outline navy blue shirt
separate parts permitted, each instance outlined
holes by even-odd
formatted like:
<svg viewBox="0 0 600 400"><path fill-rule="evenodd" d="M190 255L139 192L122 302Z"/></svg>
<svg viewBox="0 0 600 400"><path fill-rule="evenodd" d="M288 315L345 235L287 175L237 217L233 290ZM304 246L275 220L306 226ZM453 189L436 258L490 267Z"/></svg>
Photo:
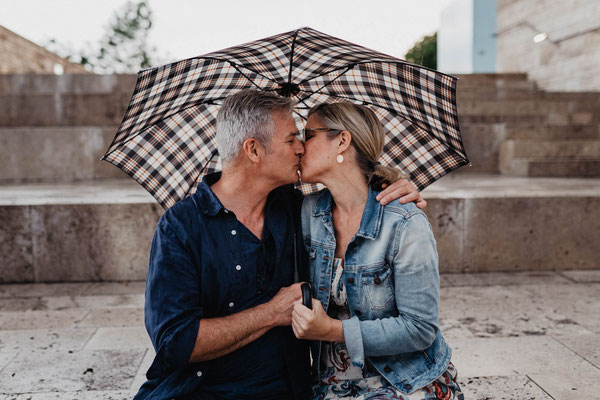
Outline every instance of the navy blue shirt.
<svg viewBox="0 0 600 400"><path fill-rule="evenodd" d="M242 224L231 211L224 208L209 186L220 178L218 173L206 177L193 195L179 202L165 212L158 223L153 240L146 286L145 324L157 354L147 374L148 381L141 387L135 399L191 398L220 399L308 399L310 389L308 347L306 342L297 340L290 327L273 328L260 338L225 356L205 362L189 363L201 319L227 316L269 301L279 289L294 283L294 270L296 264L300 280L307 280L307 262L302 243L299 216L302 198L292 185L280 187L269 194L266 204L263 237L259 239Z"/></svg>

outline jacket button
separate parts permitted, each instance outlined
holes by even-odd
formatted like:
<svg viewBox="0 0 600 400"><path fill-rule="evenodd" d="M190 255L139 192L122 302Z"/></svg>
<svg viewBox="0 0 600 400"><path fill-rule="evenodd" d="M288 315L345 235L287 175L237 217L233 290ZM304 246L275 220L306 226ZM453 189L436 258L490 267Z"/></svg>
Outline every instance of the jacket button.
<svg viewBox="0 0 600 400"><path fill-rule="evenodd" d="M354 284L354 278L350 278L352 277L348 278L348 283L350 284Z"/></svg>
<svg viewBox="0 0 600 400"><path fill-rule="evenodd" d="M381 283L381 281L377 274L375 274L374 277L374 282L376 285L380 285Z"/></svg>
<svg viewBox="0 0 600 400"><path fill-rule="evenodd" d="M357 309L356 311L355 309L355 314L358 316L362 315L361 311Z"/></svg>
<svg viewBox="0 0 600 400"><path fill-rule="evenodd" d="M384 370L386 373L390 373L392 372L392 368L388 365L387 364L384 368Z"/></svg>
<svg viewBox="0 0 600 400"><path fill-rule="evenodd" d="M412 389L412 385L408 384L406 384L405 383L404 388L406 391L410 391Z"/></svg>

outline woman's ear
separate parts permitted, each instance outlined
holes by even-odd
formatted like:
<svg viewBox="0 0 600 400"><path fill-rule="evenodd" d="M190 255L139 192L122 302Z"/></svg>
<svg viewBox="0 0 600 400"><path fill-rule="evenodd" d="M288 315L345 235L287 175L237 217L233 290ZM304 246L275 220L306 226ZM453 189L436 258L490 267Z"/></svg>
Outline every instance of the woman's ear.
<svg viewBox="0 0 600 400"><path fill-rule="evenodd" d="M261 144L254 138L249 138L244 141L242 147L244 152L248 158L252 163L258 163L260 157L263 153L263 149Z"/></svg>
<svg viewBox="0 0 600 400"><path fill-rule="evenodd" d="M352 136L350 132L346 130L343 130L338 136L338 141L339 139L338 145L338 149L340 153L346 150L350 146L352 138Z"/></svg>

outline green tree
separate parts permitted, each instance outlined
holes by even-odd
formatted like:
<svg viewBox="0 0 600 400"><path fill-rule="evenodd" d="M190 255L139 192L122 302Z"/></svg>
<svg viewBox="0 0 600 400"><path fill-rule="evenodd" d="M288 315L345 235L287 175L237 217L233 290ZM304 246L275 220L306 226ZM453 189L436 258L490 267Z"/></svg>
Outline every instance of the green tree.
<svg viewBox="0 0 600 400"><path fill-rule="evenodd" d="M98 73L134 73L141 69L151 67L155 61L156 47L149 45L147 37L152 25L152 12L146 0L134 2L130 0L121 8L116 11L106 28L104 36L100 40L98 46L88 46L92 49L84 49L77 51L52 39L45 46L65 58L83 65L88 69Z"/></svg>
<svg viewBox="0 0 600 400"><path fill-rule="evenodd" d="M405 60L417 64L433 69L437 69L437 32L432 35L426 36L414 45L405 55Z"/></svg>

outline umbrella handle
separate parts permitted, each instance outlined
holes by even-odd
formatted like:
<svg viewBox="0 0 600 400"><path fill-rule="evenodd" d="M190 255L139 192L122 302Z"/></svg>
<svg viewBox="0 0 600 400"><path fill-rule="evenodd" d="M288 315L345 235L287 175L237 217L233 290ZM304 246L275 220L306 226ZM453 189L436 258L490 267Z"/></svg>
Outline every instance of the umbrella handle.
<svg viewBox="0 0 600 400"><path fill-rule="evenodd" d="M301 284L302 298L302 304L306 307L310 309L312 309L312 299L311 295L310 284L306 282L305 282Z"/></svg>

